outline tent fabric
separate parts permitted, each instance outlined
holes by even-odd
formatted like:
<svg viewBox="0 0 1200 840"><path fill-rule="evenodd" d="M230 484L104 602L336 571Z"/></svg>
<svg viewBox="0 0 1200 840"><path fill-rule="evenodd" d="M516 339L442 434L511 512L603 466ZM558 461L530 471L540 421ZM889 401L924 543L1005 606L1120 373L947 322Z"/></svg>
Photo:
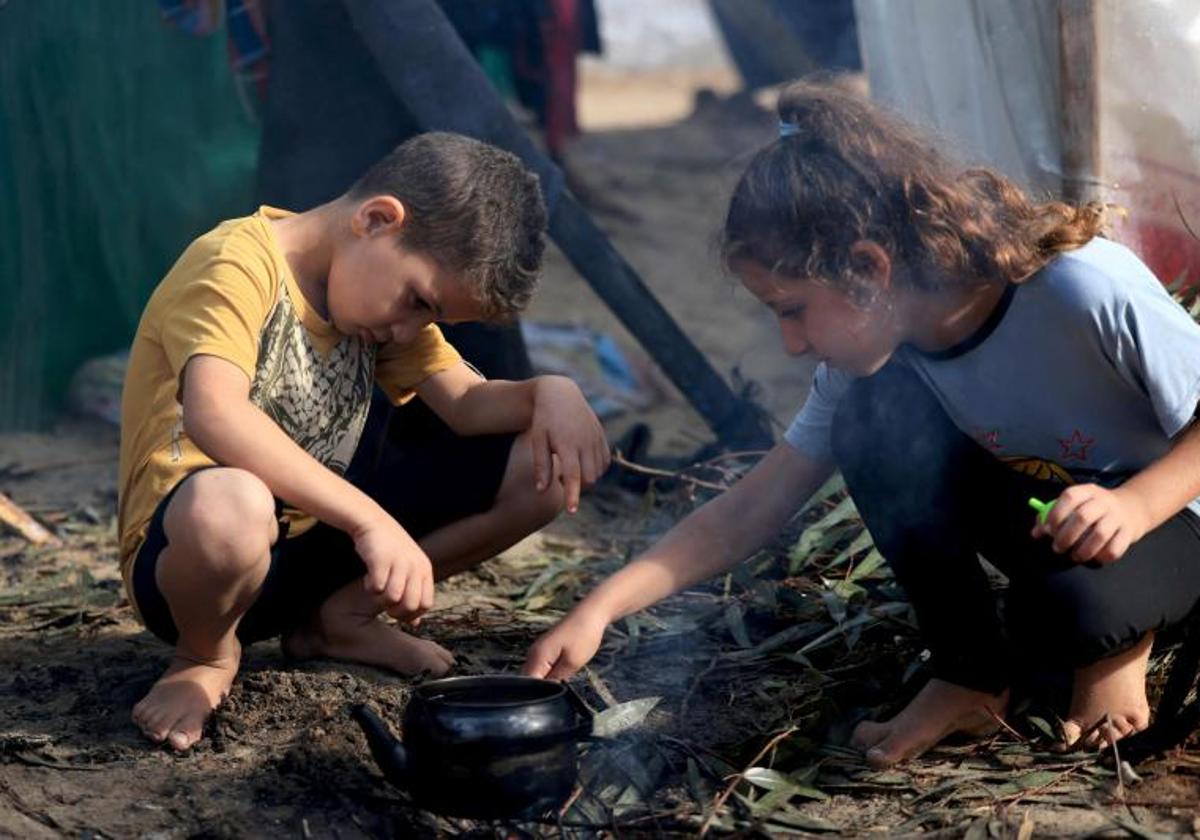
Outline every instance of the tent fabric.
<svg viewBox="0 0 1200 840"><path fill-rule="evenodd" d="M195 38L165 26L155 3L137 0L11 0L0 12L0 429L33 428L50 420L60 405L71 374L85 359L127 347L149 294L187 242L222 219L251 211L259 129L242 105L228 67L224 37Z"/></svg>
<svg viewBox="0 0 1200 840"><path fill-rule="evenodd" d="M1064 176L1060 97L1059 4L1034 0L854 0L858 29L872 96L945 135L960 150L962 158L992 166L1041 196L1061 194ZM1164 282L1200 280L1200 242L1188 229L1200 232L1200 111L1194 107L1194 92L1200 80L1200 6L1194 3L1130 3L1123 0L1098 0L1094 3L1098 99L1099 171L1090 174L1101 199L1123 207L1128 215L1115 223L1115 237L1136 251Z"/></svg>

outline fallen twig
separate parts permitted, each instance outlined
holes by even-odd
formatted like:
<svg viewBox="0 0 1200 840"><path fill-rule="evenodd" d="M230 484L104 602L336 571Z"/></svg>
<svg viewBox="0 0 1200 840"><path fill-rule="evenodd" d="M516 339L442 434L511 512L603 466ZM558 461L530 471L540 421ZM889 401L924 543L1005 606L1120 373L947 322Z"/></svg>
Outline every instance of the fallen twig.
<svg viewBox="0 0 1200 840"><path fill-rule="evenodd" d="M31 543L35 545L48 545L55 546L60 544L60 540L43 526L26 511L4 494L0 492L0 521L9 526Z"/></svg>
<svg viewBox="0 0 1200 840"><path fill-rule="evenodd" d="M1115 727L1112 722L1112 718L1110 713L1106 712L1104 719L1114 759L1117 779L1116 797L1124 803L1125 797L1124 780L1121 765L1121 759L1118 747Z"/></svg>
<svg viewBox="0 0 1200 840"><path fill-rule="evenodd" d="M798 731L798 727L790 727L772 738L749 763L746 767L736 775L714 801L711 811L705 819L699 832L700 837L706 836L712 822L738 785L744 780L746 772L751 768L757 766L758 762L779 743Z"/></svg>
<svg viewBox="0 0 1200 840"><path fill-rule="evenodd" d="M583 785L577 784L568 799L559 810L557 814L559 820L562 820L570 809L580 797L583 793Z"/></svg>
<svg viewBox="0 0 1200 840"><path fill-rule="evenodd" d="M1000 799L999 801L1007 807L1011 807L1027 797L1039 794L1055 786L1088 762L1079 762L1069 767L1051 780L1037 787L1022 791L1010 797Z"/></svg>
<svg viewBox="0 0 1200 840"><path fill-rule="evenodd" d="M687 475L685 470L677 472L640 465L625 458L617 449L613 454L613 462L632 472L653 477L669 478L673 480L685 482L694 486L721 492L729 488L728 486L695 478Z"/></svg>
<svg viewBox="0 0 1200 840"><path fill-rule="evenodd" d="M1028 743L1028 739L1016 730L1010 725L998 714L992 708L985 706L984 709L993 720L1005 730L1016 738L1022 743Z"/></svg>
<svg viewBox="0 0 1200 840"><path fill-rule="evenodd" d="M691 698L703 680L715 670L721 659L721 655L717 654L710 662L694 679L682 699L680 706L680 715L681 719L687 719L688 708Z"/></svg>
<svg viewBox="0 0 1200 840"><path fill-rule="evenodd" d="M1091 725L1061 751L1063 753L1080 752L1088 749L1087 740L1091 735L1095 733L1102 727L1109 723L1109 717L1106 712L1105 717L1100 718Z"/></svg>

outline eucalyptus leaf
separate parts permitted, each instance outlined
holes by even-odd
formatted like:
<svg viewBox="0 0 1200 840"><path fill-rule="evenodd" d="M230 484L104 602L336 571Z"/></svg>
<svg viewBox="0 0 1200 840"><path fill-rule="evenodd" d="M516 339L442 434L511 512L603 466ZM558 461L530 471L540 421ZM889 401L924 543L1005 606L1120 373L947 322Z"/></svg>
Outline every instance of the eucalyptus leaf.
<svg viewBox="0 0 1200 840"><path fill-rule="evenodd" d="M772 582L760 582L753 590L754 601L767 611L774 613L779 610L779 600L778 596L779 584Z"/></svg>
<svg viewBox="0 0 1200 840"><path fill-rule="evenodd" d="M841 565L854 556L869 549L872 545L872 540L869 532L864 528L855 538L855 539L827 564L826 568L833 568Z"/></svg>
<svg viewBox="0 0 1200 840"><path fill-rule="evenodd" d="M810 526L803 532L795 545L789 553L789 574L795 575L816 557L829 552L838 544L847 537L853 528L853 523L844 523L826 528L815 525Z"/></svg>
<svg viewBox="0 0 1200 840"><path fill-rule="evenodd" d="M1047 721L1040 717L1030 715L1027 718L1028 722L1036 728L1047 737L1053 741L1057 741L1058 737L1052 727Z"/></svg>
<svg viewBox="0 0 1200 840"><path fill-rule="evenodd" d="M867 556L859 563L855 567L847 579L853 581L857 581L867 577L886 564L884 558L876 548L872 547Z"/></svg>
<svg viewBox="0 0 1200 840"><path fill-rule="evenodd" d="M860 586L850 580L838 580L830 584L830 589L841 599L846 602L865 595L866 591Z"/></svg>
<svg viewBox="0 0 1200 840"><path fill-rule="evenodd" d="M847 612L845 598L844 600L832 587L821 592L821 597L822 601L825 605L831 619L836 623L840 624L846 620Z"/></svg>
<svg viewBox="0 0 1200 840"><path fill-rule="evenodd" d="M518 606L526 606L532 602L537 594L541 590L557 577L580 566L583 562L584 557L575 557L552 563L545 568L529 586L518 601ZM537 609L535 606L530 609Z"/></svg>
<svg viewBox="0 0 1200 840"><path fill-rule="evenodd" d="M841 624L822 634L801 647L798 653L804 654L843 634L848 630L856 626L870 622L874 622L878 620L868 612L863 611L848 621Z"/></svg>
<svg viewBox="0 0 1200 840"><path fill-rule="evenodd" d="M829 799L829 795L822 791L810 785L796 783L795 788L796 794L803 797L811 800L822 801Z"/></svg>
<svg viewBox="0 0 1200 840"><path fill-rule="evenodd" d="M767 790L795 787L787 775L771 768L759 767L750 767L743 774L745 780L755 786Z"/></svg>
<svg viewBox="0 0 1200 840"><path fill-rule="evenodd" d="M759 657L806 637L819 633L827 624L820 622L808 622L788 627L774 634L748 650L735 651L727 655L730 659L745 659Z"/></svg>
<svg viewBox="0 0 1200 840"><path fill-rule="evenodd" d="M989 826L990 814L979 817L972 822L963 835L963 840L987 840L989 837Z"/></svg>
<svg viewBox="0 0 1200 840"><path fill-rule="evenodd" d="M745 590L750 590L759 582L750 569L748 564L742 563L735 567L730 573L729 577L740 587Z"/></svg>
<svg viewBox="0 0 1200 840"><path fill-rule="evenodd" d="M612 804L612 810L614 815L618 816L626 814L636 809L643 803L644 799L641 793L636 785L629 784L621 793Z"/></svg>
<svg viewBox="0 0 1200 840"><path fill-rule="evenodd" d="M611 707L597 714L594 719L593 728L593 734L598 737L612 737L642 723L648 715L661 700L660 696L651 696L621 703Z"/></svg>
<svg viewBox="0 0 1200 840"><path fill-rule="evenodd" d="M861 636L862 630L862 624L851 626L845 636L844 642L847 650L853 650L857 644Z"/></svg>
<svg viewBox="0 0 1200 840"><path fill-rule="evenodd" d="M766 825L777 825L787 828L815 832L840 832L842 828L826 820L817 817L804 814L793 808L784 808L772 814Z"/></svg>
<svg viewBox="0 0 1200 840"><path fill-rule="evenodd" d="M625 618L623 622L626 629L628 641L625 651L626 655L631 657L636 655L637 653L641 636L641 623L634 614Z"/></svg>
<svg viewBox="0 0 1200 840"><path fill-rule="evenodd" d="M844 479L840 472L836 472L831 476L809 498L797 514L801 514L826 501L846 489Z"/></svg>
<svg viewBox="0 0 1200 840"><path fill-rule="evenodd" d="M1010 796L1019 793L1044 787L1062 778L1062 773L1053 771L1041 770L1025 774L996 788L994 792L1000 796Z"/></svg>
<svg viewBox="0 0 1200 840"><path fill-rule="evenodd" d="M726 623L735 642L743 649L748 649L753 646L744 621L744 611L739 603L731 603L724 613Z"/></svg>
<svg viewBox="0 0 1200 840"><path fill-rule="evenodd" d="M750 805L751 812L754 817L763 818L787 804L796 793L794 786L786 785L770 791Z"/></svg>
<svg viewBox="0 0 1200 840"><path fill-rule="evenodd" d="M644 762L637 752L632 750L619 750L612 757L612 762L614 766L632 785L636 787L641 799L648 799L655 791L665 768L665 763L662 758L656 755L651 755L648 760Z"/></svg>

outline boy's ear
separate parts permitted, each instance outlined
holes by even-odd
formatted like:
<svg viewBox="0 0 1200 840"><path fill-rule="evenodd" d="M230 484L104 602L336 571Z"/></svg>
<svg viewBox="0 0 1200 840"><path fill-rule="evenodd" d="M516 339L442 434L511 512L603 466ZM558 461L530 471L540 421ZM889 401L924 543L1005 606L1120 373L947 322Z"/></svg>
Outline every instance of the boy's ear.
<svg viewBox="0 0 1200 840"><path fill-rule="evenodd" d="M388 195L382 195L365 199L358 204L351 217L351 229L357 235L375 235L381 233L397 233L403 224L406 217L406 208L396 197Z"/></svg>
<svg viewBox="0 0 1200 840"><path fill-rule="evenodd" d="M850 248L850 260L854 273L880 291L888 290L893 285L893 266L890 256L884 248L872 240L862 239L852 244Z"/></svg>

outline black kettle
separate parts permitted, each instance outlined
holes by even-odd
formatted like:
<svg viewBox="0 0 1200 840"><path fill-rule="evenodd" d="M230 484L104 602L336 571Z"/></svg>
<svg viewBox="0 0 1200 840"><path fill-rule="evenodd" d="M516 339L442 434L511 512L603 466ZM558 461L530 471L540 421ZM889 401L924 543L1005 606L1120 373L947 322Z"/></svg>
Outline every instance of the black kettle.
<svg viewBox="0 0 1200 840"><path fill-rule="evenodd" d="M573 690L561 683L523 676L495 675L443 679L425 683L415 688L402 717L403 744L377 715L361 704L350 712L363 730L376 763L390 782L408 791L418 806L443 815L483 819L515 819L536 817L564 804L578 780L578 743L592 736L593 714Z"/></svg>

